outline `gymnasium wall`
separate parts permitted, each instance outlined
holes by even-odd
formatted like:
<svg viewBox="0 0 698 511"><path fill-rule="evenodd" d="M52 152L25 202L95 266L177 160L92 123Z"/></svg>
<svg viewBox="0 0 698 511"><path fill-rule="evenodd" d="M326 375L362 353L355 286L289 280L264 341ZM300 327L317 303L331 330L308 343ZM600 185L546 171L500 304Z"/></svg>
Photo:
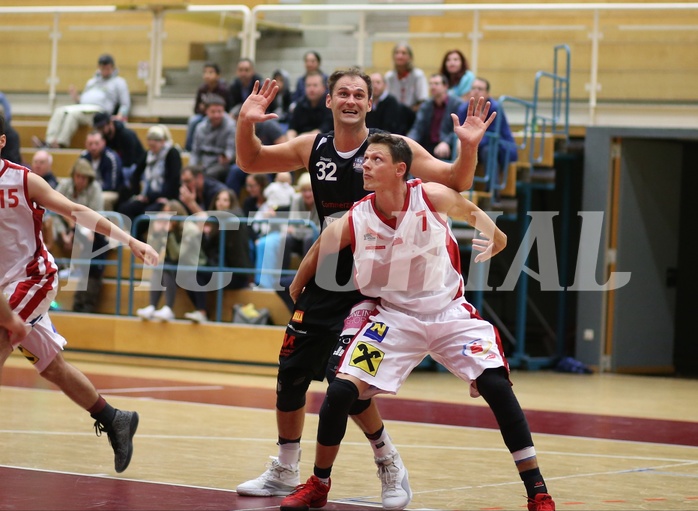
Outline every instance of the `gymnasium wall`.
<svg viewBox="0 0 698 511"><path fill-rule="evenodd" d="M103 14L62 14L57 18L50 14L0 14L0 45L13 50L0 52L0 65L4 71L2 87L3 92L47 92L52 48L50 33L56 21L60 32L58 48L58 92L66 92L71 83L81 87L94 71L97 55L107 51L114 54L121 73L129 82L134 93L146 93L146 82L138 75L139 64L149 60L152 13L145 8L157 4L151 0L120 0L118 12ZM598 11L598 26L601 36L598 52L598 101L603 102L661 102L674 103L698 101L698 90L695 86L698 74L698 11ZM478 14L478 40L477 73L492 81L494 95L507 94L525 98L532 96L533 78L537 70L550 70L554 44L567 43L572 51L571 99L583 100L589 96L593 49L590 35L595 25L594 11L528 12L504 12L482 11ZM370 25L374 15L368 14L368 71L387 71L391 66L391 49L399 39L407 39L414 49L416 65L428 73L437 72L445 51L459 47L473 62L473 12L429 13L408 15L406 35L390 39L373 37L372 33L382 28ZM191 59L202 59L201 46L214 43L239 48L241 15L233 13L190 13L182 11L185 1L169 0L166 5L164 20L163 62L165 69L186 69ZM330 67L351 65L355 60L355 48L333 46L332 37L328 37L327 47L317 49L327 56ZM75 5L107 5L113 2L81 0L69 3ZM262 68L286 67L281 60L273 63L258 63ZM353 14L347 13L338 17L354 24ZM22 5L52 5L45 1ZM12 5L8 0L2 0L0 6ZM549 92L541 91L543 99Z"/></svg>

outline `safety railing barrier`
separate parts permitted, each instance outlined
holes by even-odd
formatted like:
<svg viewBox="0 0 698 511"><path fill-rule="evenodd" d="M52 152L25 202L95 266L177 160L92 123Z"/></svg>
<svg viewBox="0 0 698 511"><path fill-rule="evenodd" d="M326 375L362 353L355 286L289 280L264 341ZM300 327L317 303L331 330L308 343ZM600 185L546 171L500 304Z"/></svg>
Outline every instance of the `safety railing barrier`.
<svg viewBox="0 0 698 511"><path fill-rule="evenodd" d="M223 282L224 274L244 274L253 275L260 272L277 276L294 275L297 270L277 268L264 268L260 270L255 268L231 267L225 265L226 236L229 232L257 224L267 224L271 227L275 226L282 231L282 248L285 235L285 227L294 225L310 228L316 238L319 234L319 229L310 219L288 218L278 218L281 214L277 212L277 218L268 218L264 219L239 217L226 212L212 211L203 215L181 216L167 214L168 221L176 221L202 223L211 222L217 222L219 226L218 264L210 265L165 264L161 262L156 268L161 271L166 270L195 274L196 272L211 273L213 279L217 280L212 287L216 293L216 304L215 321L221 321L222 315L223 294L225 289ZM135 256L131 254L129 285L128 314L133 316L133 295L136 285L135 270L149 267L136 260ZM151 222L163 217L164 213L153 213L139 216L133 220L132 233L142 232L141 226L143 222Z"/></svg>
<svg viewBox="0 0 698 511"><path fill-rule="evenodd" d="M101 259L76 257L64 258L55 258L55 261L58 266L64 266L70 269L71 277L75 277L77 272L79 279L87 279L88 277L90 266L95 266L105 268L109 266L116 266L116 297L115 314L119 315L121 311L121 291L123 260L123 245L119 244L113 247L108 243L99 251L105 253L111 250L116 250L117 254L116 258L112 260L104 258ZM125 226L125 217L122 215L113 211L100 211L99 213L114 223L123 230ZM91 252L91 247L83 247L83 251ZM77 249L74 240L73 251L74 256ZM58 215L51 213L51 216L58 217ZM72 270L76 270L75 274Z"/></svg>

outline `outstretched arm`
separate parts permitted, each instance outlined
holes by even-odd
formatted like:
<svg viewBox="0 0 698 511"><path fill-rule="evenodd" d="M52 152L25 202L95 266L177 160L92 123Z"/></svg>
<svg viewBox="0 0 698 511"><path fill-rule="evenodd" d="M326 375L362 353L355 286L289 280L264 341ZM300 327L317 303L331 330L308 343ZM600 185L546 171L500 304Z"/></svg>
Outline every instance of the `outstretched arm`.
<svg viewBox="0 0 698 511"><path fill-rule="evenodd" d="M349 214L344 214L342 217L329 224L323 231L304 257L301 263L292 283L289 288L289 292L294 302L297 300L304 288L316 273L317 269L328 255L337 252L351 243L350 225L348 220Z"/></svg>
<svg viewBox="0 0 698 511"><path fill-rule="evenodd" d="M135 256L150 265L156 265L158 261L158 254L152 247L134 238L100 214L85 206L75 203L53 189L40 176L28 172L27 177L29 198L39 205L56 213L72 219L76 222L113 239L129 247Z"/></svg>
<svg viewBox="0 0 698 511"><path fill-rule="evenodd" d="M477 149L488 127L496 117L496 111L489 116L490 103L481 98L477 101L477 105L472 97L468 103L467 117L461 125L456 114L451 115L454 125L454 132L459 140L460 147L457 158L451 163L436 159L415 141L407 139L413 152L412 174L427 182L436 182L446 186L458 192L470 189L472 185L477 161Z"/></svg>
<svg viewBox="0 0 698 511"><path fill-rule="evenodd" d="M238 166L247 173L264 173L290 171L302 168L306 165L309 159L314 136L302 136L281 144L266 146L262 145L261 140L255 135L254 124L279 117L275 113L266 114L266 110L274 99L278 90L277 82L266 79L260 88L259 82L255 82L252 91L241 107L237 122L236 137L236 156Z"/></svg>
<svg viewBox="0 0 698 511"><path fill-rule="evenodd" d="M487 214L477 206L457 192L436 183L425 183L424 188L429 198L436 210L447 215L453 219L464 220L480 232L484 239L473 238L473 248L480 253L474 261L479 262L487 260L503 250L507 243L507 237Z"/></svg>

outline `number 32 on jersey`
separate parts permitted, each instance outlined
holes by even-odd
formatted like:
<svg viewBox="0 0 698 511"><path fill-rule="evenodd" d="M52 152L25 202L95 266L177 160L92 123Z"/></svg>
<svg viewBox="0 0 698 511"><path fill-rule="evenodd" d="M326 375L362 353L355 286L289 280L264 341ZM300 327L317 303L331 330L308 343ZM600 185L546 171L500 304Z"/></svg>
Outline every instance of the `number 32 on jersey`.
<svg viewBox="0 0 698 511"><path fill-rule="evenodd" d="M337 175L336 177L337 167L336 163L329 161L331 162L318 161L316 164L317 172L317 176L318 180L323 181L337 181Z"/></svg>

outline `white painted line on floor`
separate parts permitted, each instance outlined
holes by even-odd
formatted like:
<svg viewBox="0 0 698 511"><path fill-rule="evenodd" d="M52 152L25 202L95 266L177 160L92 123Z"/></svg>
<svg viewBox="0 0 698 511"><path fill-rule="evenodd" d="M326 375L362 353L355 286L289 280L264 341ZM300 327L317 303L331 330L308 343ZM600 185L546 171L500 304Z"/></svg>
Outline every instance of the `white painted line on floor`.
<svg viewBox="0 0 698 511"><path fill-rule="evenodd" d="M212 385L208 386L193 385L191 386L184 386L142 387L108 389L98 389L99 392L103 394L111 394L138 393L180 391L193 391L216 390L220 390L224 389L224 386L216 386Z"/></svg>

